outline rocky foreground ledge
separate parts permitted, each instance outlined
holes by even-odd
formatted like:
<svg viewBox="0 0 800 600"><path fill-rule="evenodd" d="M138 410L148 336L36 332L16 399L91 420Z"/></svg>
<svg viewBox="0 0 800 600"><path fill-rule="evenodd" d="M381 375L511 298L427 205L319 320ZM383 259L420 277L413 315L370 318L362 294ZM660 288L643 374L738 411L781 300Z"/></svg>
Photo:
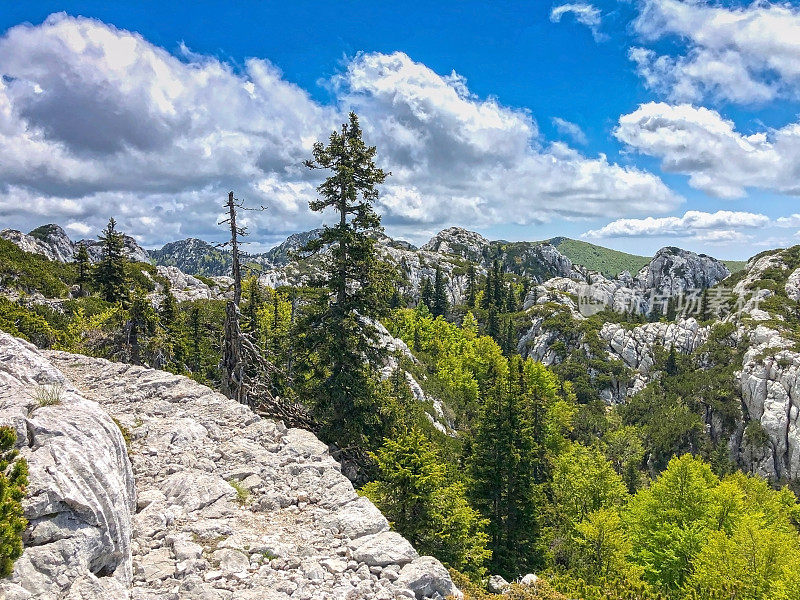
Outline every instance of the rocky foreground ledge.
<svg viewBox="0 0 800 600"><path fill-rule="evenodd" d="M0 332L0 423L15 426L21 451L30 463L30 483L25 511L30 524L25 533L26 548L10 579L0 582L0 600L35 598L169 600L399 599L461 597L444 567L432 557L420 557L406 540L391 530L384 516L367 499L358 497L323 444L313 434L258 417L248 409L187 378L159 371L60 352L41 352L25 342Z"/></svg>

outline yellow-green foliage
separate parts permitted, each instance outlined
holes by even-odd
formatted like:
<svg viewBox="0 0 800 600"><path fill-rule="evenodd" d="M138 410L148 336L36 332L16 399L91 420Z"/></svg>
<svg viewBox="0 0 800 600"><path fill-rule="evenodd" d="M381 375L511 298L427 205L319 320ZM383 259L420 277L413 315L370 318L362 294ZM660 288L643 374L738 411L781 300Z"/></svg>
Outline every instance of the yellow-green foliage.
<svg viewBox="0 0 800 600"><path fill-rule="evenodd" d="M22 543L22 533L28 523L23 516L22 501L28 481L28 470L26 461L18 457L18 453L15 449L16 433L11 427L3 426L0 429L0 579L9 576L12 571L14 561L21 556L23 548Z"/></svg>
<svg viewBox="0 0 800 600"><path fill-rule="evenodd" d="M799 510L796 498L788 489L774 490L763 479L738 472L720 480L707 463L688 454L671 460L666 470L646 489L638 491L621 509L610 506L590 513L577 526L571 543L576 554L574 568L569 574L574 578L580 576L585 583L605 588L613 581L651 585L652 594L659 593L674 599L711 600L735 598L761 600L797 598L797 574L800 570L800 539L797 528Z"/></svg>
<svg viewBox="0 0 800 600"><path fill-rule="evenodd" d="M480 383L486 380L490 368L507 370L507 361L498 345L491 337L478 335L476 321L469 312L464 320L465 327L460 327L439 317L433 318L426 309L398 309L386 326L394 336L399 337L432 368L432 373L451 408L456 412L457 426L469 421L476 416L479 409L479 395Z"/></svg>
<svg viewBox="0 0 800 600"><path fill-rule="evenodd" d="M378 478L364 486L359 492L374 502L398 530L422 553L434 555L447 565L476 577L484 575L484 564L492 555L486 548L488 537L485 531L488 522L467 502L465 485L446 475L447 468L421 430L413 428L394 439L386 439L382 447L372 455L378 467Z"/></svg>

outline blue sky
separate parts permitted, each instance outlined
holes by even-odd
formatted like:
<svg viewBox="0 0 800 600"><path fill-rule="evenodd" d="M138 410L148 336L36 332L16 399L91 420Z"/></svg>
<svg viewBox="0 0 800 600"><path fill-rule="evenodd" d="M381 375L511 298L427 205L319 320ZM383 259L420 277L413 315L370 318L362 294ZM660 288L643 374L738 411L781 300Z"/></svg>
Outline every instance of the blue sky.
<svg viewBox="0 0 800 600"><path fill-rule="evenodd" d="M316 181L295 167L314 137L324 136L348 108L357 108L394 177L381 209L388 234L420 242L445 225L462 225L494 238L537 239L565 235L633 252L649 254L670 243L728 258L744 258L771 246L793 244L800 226L793 176L800 173L800 135L791 129L798 121L799 4L706 3L701 0L600 0L593 2L286 3L264 2L7 2L0 12L0 70L5 82L9 148L29 158L0 169L0 217L6 227L28 228L49 220L71 224L71 236L92 235L112 211L128 230L151 246L190 235L214 239L217 197L229 185L240 195L271 207L270 217L251 223L258 245L269 246L291 231L319 225L319 218L303 209ZM109 57L131 52L130 60L97 62L93 44L109 47L132 32L142 43L109 51ZM250 98L213 102L209 95L226 96L255 81ZM192 162L191 151L213 154ZM259 64L274 70L261 80ZM39 144L51 145L46 163ZM153 60L164 61L165 68L152 70ZM196 81L199 71L216 82Z"/></svg>

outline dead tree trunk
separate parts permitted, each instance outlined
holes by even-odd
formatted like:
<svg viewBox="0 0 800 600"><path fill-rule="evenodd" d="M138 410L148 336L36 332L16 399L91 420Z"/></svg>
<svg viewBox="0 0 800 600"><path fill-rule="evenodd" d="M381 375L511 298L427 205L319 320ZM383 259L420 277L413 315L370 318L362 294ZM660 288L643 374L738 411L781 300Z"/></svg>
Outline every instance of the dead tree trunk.
<svg viewBox="0 0 800 600"><path fill-rule="evenodd" d="M232 301L227 302L225 319L222 363L223 375L222 392L230 398L249 406L259 415L282 419L290 426L313 430L317 427L302 405L277 398L271 393L269 383L276 370L248 334L242 332L240 324L241 313L239 307L241 300L242 286L241 269L239 255L239 238L246 235L246 229L236 225L237 210L246 208L235 200L233 192L229 192L227 204L229 217L221 222L230 224L231 239L223 245L231 247L232 259L232 274L234 282L234 295Z"/></svg>

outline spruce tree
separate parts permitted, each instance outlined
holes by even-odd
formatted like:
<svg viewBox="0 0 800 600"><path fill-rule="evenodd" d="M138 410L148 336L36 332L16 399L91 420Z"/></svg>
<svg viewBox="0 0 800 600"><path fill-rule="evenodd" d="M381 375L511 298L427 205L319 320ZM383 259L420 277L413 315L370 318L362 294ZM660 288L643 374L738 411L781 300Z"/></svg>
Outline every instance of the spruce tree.
<svg viewBox="0 0 800 600"><path fill-rule="evenodd" d="M388 272L380 261L372 233L382 230L379 216L371 206L378 196L378 187L388 175L374 164L376 148L365 145L357 116L350 112L349 122L331 134L327 146L319 142L313 146L313 159L305 162L310 169L322 169L332 172L317 188L320 198L309 203L311 210L319 213L330 207L337 213L338 223L332 227L326 226L318 238L308 243L301 251L318 254L325 247L331 251L321 254L323 273L311 286L318 290L315 300L299 323L297 338L308 355L305 395L321 428L320 435L327 441L353 451L355 458L363 457L362 449L380 442L375 435L381 426L378 404L378 370L385 360L386 350L378 344L378 331L374 323L387 314Z"/></svg>
<svg viewBox="0 0 800 600"><path fill-rule="evenodd" d="M546 400L557 395L556 378L541 365L514 355L509 361L490 365L482 406L472 439L471 457L467 460L472 484L471 492L476 505L490 521L489 528L492 572L500 574L509 579L530 571L541 565L536 545L540 524L538 515L541 502L541 486L547 479L547 467L543 442L545 435L544 414Z"/></svg>
<svg viewBox="0 0 800 600"><path fill-rule="evenodd" d="M190 369L194 375L200 372L202 361L202 329L200 308L196 305L191 308L189 315L189 336L190 358Z"/></svg>
<svg viewBox="0 0 800 600"><path fill-rule="evenodd" d="M439 316L446 317L449 307L449 303L447 297L447 293L441 268L437 265L435 273L433 296L433 305L431 309L432 314L436 317Z"/></svg>
<svg viewBox="0 0 800 600"><path fill-rule="evenodd" d="M494 296L493 287L493 272L490 268L487 272L485 284L484 289L484 294L481 300L481 308L487 310L492 304Z"/></svg>
<svg viewBox="0 0 800 600"><path fill-rule="evenodd" d="M499 343L502 342L500 335L500 326L497 311L494 305L490 305L488 315L486 333L489 336Z"/></svg>
<svg viewBox="0 0 800 600"><path fill-rule="evenodd" d="M503 280L502 270L499 259L495 259L493 262L493 304L501 311L504 305L505 293L505 288Z"/></svg>
<svg viewBox="0 0 800 600"><path fill-rule="evenodd" d="M506 296L505 312L509 313L516 312L517 305L516 300L516 295L514 292L514 287L513 283L509 283Z"/></svg>
<svg viewBox="0 0 800 600"><path fill-rule="evenodd" d="M504 341L503 346L504 352L507 356L511 356L516 350L515 330L513 323L513 319L509 318L506 323Z"/></svg>
<svg viewBox="0 0 800 600"><path fill-rule="evenodd" d="M424 277L421 284L420 291L420 302L426 306L428 310L432 312L433 306L433 298L434 294L432 286L429 277Z"/></svg>
<svg viewBox="0 0 800 600"><path fill-rule="evenodd" d="M256 340L260 340L260 333L258 323L258 311L264 305L264 300L262 290L257 278L255 276L250 278L247 284L247 302L242 310L243 322L243 328L249 333L253 334Z"/></svg>
<svg viewBox="0 0 800 600"><path fill-rule="evenodd" d="M90 283L91 267L89 256L85 244L80 244L75 255L75 261L78 271L78 275L77 282L79 286L79 291L81 296L84 296Z"/></svg>
<svg viewBox="0 0 800 600"><path fill-rule="evenodd" d="M469 309L475 308L476 296L476 275L474 266L471 262L468 267L467 274L466 300L466 304Z"/></svg>
<svg viewBox="0 0 800 600"><path fill-rule="evenodd" d="M124 254L124 235L116 230L116 222L112 216L108 224L99 237L102 247L102 257L96 269L95 277L103 299L111 303L121 302L127 298L125 275L126 258Z"/></svg>

